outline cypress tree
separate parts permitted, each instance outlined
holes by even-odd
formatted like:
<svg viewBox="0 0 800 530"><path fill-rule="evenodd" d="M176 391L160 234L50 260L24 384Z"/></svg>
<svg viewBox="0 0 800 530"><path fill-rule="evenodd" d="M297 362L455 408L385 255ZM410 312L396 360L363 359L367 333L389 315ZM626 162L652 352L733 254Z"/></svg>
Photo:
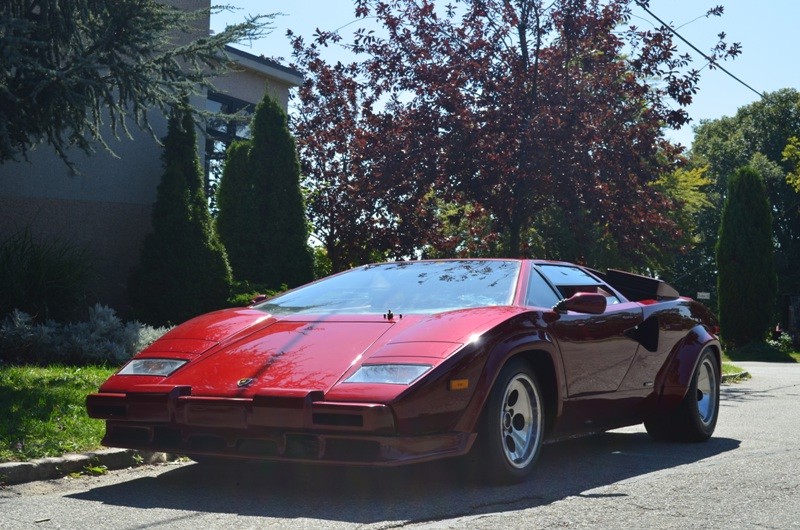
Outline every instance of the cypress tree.
<svg viewBox="0 0 800 530"><path fill-rule="evenodd" d="M716 251L718 274L718 307L722 336L725 342L734 347L764 340L773 316L772 312L776 294L776 276L773 257L773 242L772 217L763 179L757 171L748 166L738 169L729 181L727 196L724 203Z"/></svg>
<svg viewBox="0 0 800 530"><path fill-rule="evenodd" d="M250 148L250 140L235 141L227 150L224 168L217 192L217 201L218 213L216 219L217 232L226 249L231 267L238 279L251 279L259 276L258 242L261 231L254 228L263 224L257 220L257 199L253 180L250 175L248 165L248 155Z"/></svg>
<svg viewBox="0 0 800 530"><path fill-rule="evenodd" d="M302 194L300 188L300 171L295 142L288 129L286 114L278 103L267 93L257 107L251 125L252 137L249 141L235 144L231 148L218 192L219 213L217 222L222 240L229 252L234 273L237 279L250 281L272 289L279 289L283 283L291 287L313 280L313 258L307 243L308 231Z"/></svg>
<svg viewBox="0 0 800 530"><path fill-rule="evenodd" d="M165 168L152 211L152 231L144 240L139 268L133 271L129 285L129 296L137 318L154 325L176 324L202 313L223 307L230 292L231 274L225 251L216 234L208 208L203 185L203 178L197 153L195 126L190 112L185 109L176 109L171 113L162 158Z"/></svg>

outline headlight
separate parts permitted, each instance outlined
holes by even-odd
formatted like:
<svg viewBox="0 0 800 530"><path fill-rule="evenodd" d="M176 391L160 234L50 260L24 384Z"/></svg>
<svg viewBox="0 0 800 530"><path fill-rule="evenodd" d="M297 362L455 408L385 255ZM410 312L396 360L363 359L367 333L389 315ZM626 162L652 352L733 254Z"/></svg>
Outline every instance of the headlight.
<svg viewBox="0 0 800 530"><path fill-rule="evenodd" d="M363 365L352 375L344 382L349 383L380 383L408 385L420 377L430 369L432 365L400 364L376 364L374 365Z"/></svg>
<svg viewBox="0 0 800 530"><path fill-rule="evenodd" d="M185 364L187 360L171 359L142 358L144 359L132 359L117 375L141 375L162 376L166 377Z"/></svg>

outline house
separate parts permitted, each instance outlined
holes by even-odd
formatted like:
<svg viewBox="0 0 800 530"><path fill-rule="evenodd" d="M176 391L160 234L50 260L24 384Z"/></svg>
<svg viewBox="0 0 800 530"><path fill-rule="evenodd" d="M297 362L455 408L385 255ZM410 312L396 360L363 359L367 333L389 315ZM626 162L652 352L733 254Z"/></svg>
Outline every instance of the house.
<svg viewBox="0 0 800 530"><path fill-rule="evenodd" d="M70 157L79 172L74 175L48 144L42 144L29 153L29 161L10 162L0 165L0 241L27 227L37 240L57 239L87 248L93 256L97 281L92 288L98 300L124 313L127 306L127 282L131 269L138 263L142 241L150 229L151 208L163 170L161 159L162 147L150 134L131 127L132 138L108 139L114 155L98 146L95 154L88 156L78 151L71 152ZM286 108L289 90L303 82L299 72L263 58L229 47L228 53L238 67L213 81L216 90L193 99L192 103L213 110L236 110L256 104L268 89ZM204 146L212 153L238 132L227 127L223 130L208 131L199 151L202 159L206 159ZM161 115L150 118L156 137L166 135L166 119ZM207 0L172 0L173 4L183 7L197 8L209 5ZM203 31L208 32L208 18Z"/></svg>

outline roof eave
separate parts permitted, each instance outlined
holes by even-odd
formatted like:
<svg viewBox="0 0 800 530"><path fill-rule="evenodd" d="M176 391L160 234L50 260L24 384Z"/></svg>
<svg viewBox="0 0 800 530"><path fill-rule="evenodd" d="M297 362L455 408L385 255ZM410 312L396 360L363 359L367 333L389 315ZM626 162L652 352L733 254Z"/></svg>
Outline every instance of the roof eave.
<svg viewBox="0 0 800 530"><path fill-rule="evenodd" d="M262 74L267 77L283 82L293 87L300 86L304 80L302 74L298 71L292 68L287 67L269 59L248 53L230 46L226 46L225 51L233 61L242 67Z"/></svg>

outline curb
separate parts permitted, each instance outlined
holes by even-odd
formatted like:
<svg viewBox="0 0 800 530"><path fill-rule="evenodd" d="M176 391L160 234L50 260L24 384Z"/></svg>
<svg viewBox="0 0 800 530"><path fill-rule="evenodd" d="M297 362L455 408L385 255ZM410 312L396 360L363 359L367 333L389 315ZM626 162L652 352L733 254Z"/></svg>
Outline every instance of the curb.
<svg viewBox="0 0 800 530"><path fill-rule="evenodd" d="M742 381L748 379L752 377L750 373L746 371L743 371L735 373L722 375L721 383L732 383Z"/></svg>
<svg viewBox="0 0 800 530"><path fill-rule="evenodd" d="M9 485L18 484L40 480L48 480L62 477L74 473L84 472L89 467L103 467L107 469L119 469L148 464L166 463L177 459L177 455L167 453L121 449L109 449L79 454L68 454L61 457L52 457L23 462L10 462L0 463L0 485Z"/></svg>

